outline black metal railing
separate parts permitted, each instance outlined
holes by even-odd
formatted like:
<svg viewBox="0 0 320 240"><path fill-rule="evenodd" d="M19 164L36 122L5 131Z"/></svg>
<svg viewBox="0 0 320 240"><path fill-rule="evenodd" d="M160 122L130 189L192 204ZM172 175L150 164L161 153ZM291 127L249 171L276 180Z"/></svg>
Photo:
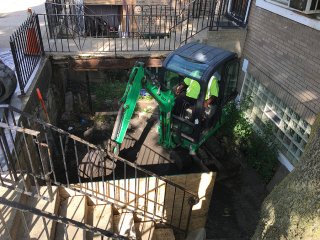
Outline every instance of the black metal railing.
<svg viewBox="0 0 320 240"><path fill-rule="evenodd" d="M106 150L90 143L74 135L68 133L50 124L35 118L31 115L6 105L0 107L3 113L0 125L0 185L17 190L26 194L49 200L53 198L52 184L62 186L104 202L114 204L119 207L125 207L139 215L168 225L178 231L187 232L191 218L192 208L198 201L198 196L184 187L144 169L120 157L112 155ZM40 192L40 186L45 186L48 190L46 196ZM31 182L33 188L29 189L27 182Z"/></svg>
<svg viewBox="0 0 320 240"><path fill-rule="evenodd" d="M220 1L214 1L209 24L209 31L217 31L220 29L234 28L245 27L247 23L247 20L249 12L251 0L224 0Z"/></svg>
<svg viewBox="0 0 320 240"><path fill-rule="evenodd" d="M185 2L179 0L172 2L171 6L153 5L146 5L142 6L134 5L130 5L122 6L122 13L106 14L98 14L88 6L79 7L79 5L73 4L62 4L46 3L46 10L47 14L42 14L38 15L40 22L44 24L41 29L44 43L44 48L46 52L115 52L113 53L132 51L171 51L191 40L201 39L201 36L196 36L202 31L206 29L216 31L222 28L236 28L240 26L244 26L248 7L248 0L243 0L239 1L229 0L214 1L208 0L196 0Z"/></svg>
<svg viewBox="0 0 320 240"><path fill-rule="evenodd" d="M10 44L16 71L20 89L22 95L25 93L25 88L28 82L30 77L34 71L44 52L40 27L37 15L31 14L27 19L12 35L10 38Z"/></svg>
<svg viewBox="0 0 320 240"><path fill-rule="evenodd" d="M246 25L251 0L196 0L184 1L174 0L170 6L156 5L145 5L141 6L133 5L122 6L122 13L97 15L94 10L87 6L72 3L68 4L46 3L46 14L31 15L14 33L10 38L10 43L20 88L21 94L25 94L25 88L31 75L44 52L108 52L116 54L120 52L151 51L171 51L188 42L203 38L198 34L206 29L217 31L222 28L233 28L242 27Z"/></svg>

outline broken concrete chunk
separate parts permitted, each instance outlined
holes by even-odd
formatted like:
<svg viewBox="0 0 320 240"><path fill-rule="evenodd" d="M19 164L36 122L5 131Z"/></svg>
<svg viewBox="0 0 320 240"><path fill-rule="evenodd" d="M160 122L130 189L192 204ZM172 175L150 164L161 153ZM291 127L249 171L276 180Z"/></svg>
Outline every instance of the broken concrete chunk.
<svg viewBox="0 0 320 240"><path fill-rule="evenodd" d="M92 139L94 130L94 127L91 127L87 129L83 134L84 139L90 141Z"/></svg>

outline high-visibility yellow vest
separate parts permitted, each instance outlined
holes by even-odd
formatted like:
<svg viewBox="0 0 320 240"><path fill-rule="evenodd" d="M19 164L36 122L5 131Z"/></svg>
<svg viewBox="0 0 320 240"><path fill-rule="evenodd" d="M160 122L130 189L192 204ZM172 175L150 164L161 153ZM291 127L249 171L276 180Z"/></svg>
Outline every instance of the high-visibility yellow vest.
<svg viewBox="0 0 320 240"><path fill-rule="evenodd" d="M218 79L213 75L210 79L209 82L206 94L205 100L207 100L212 96L218 97L219 91Z"/></svg>
<svg viewBox="0 0 320 240"><path fill-rule="evenodd" d="M198 99L200 92L200 86L199 82L190 78L186 78L185 77L184 82L188 87L186 91L186 96L194 99ZM219 91L219 87L217 78L214 76L212 76L209 81L209 82L205 98L205 100L208 100L211 96L215 96L218 97Z"/></svg>
<svg viewBox="0 0 320 240"><path fill-rule="evenodd" d="M199 95L200 91L200 86L199 82L190 78L186 78L185 77L184 82L188 87L186 91L186 96L194 99L197 99Z"/></svg>

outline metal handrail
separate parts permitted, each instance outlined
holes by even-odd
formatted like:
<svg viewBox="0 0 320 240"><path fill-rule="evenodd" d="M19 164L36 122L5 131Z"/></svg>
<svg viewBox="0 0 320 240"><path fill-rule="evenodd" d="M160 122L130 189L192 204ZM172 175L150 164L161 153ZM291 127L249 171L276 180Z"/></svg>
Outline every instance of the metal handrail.
<svg viewBox="0 0 320 240"><path fill-rule="evenodd" d="M39 188L40 184L44 181L49 191L49 196L43 198L53 199L52 195L51 184L60 185L107 203L112 203L120 207L126 205L132 210L136 209L141 214L152 219L157 219L175 229L182 231L186 233L190 222L191 214L193 205L197 204L199 200L198 195L182 186L171 181L165 177L163 177L144 169L120 157L115 156L104 149L39 119L27 113L8 105L0 105L0 109L4 110L3 121L0 125L0 156L1 154L1 149L7 163L7 172L13 175L29 175L35 185L37 193L28 195L41 196ZM123 171L120 174L124 180L125 187L117 186L116 183L115 163L123 167L117 170ZM79 158L81 154L87 156L91 170L81 169ZM104 184L96 190L93 186L93 182L97 176L103 184L107 179L112 180L108 186ZM139 178L145 178L145 189L141 196L139 190ZM105 174L105 164L110 163L108 159L112 159L111 165L112 165L109 175ZM158 194L157 191L165 186L163 199L157 199ZM127 185L127 179L134 179L134 190ZM27 158L21 158L18 152L18 148L26 153ZM164 212L169 204L176 207L169 207L171 214L165 216ZM154 177L155 185L150 189L149 185L150 177ZM92 168L96 165L98 166L98 176L94 175ZM105 155L106 158L97 159L92 157L95 152L99 156ZM170 189L173 191L173 199L170 199L166 196ZM174 202L178 193L183 197L180 202ZM68 166L72 161L76 166L76 171ZM145 206L138 205L139 199L142 199ZM116 193L125 192L124 199ZM131 178L129 172L130 168L135 175ZM155 199L149 199L150 192L154 195ZM4 185L2 177L0 174L0 185ZM48 140L51 134L51 139L55 136L56 141ZM130 201L130 195L134 197L134 201ZM10 150L9 141L13 143ZM88 184L89 187L85 188L84 183ZM149 202L153 204L150 210ZM19 114L19 121L15 120ZM57 171L57 164L61 169ZM87 175L81 175L81 171ZM73 157L69 154L71 150ZM1 167L0 172L3 172Z"/></svg>
<svg viewBox="0 0 320 240"><path fill-rule="evenodd" d="M185 192L190 194L194 199L195 203L197 203L199 202L199 198L197 194L177 184L162 176L160 176L152 172L142 168L135 164L121 157L116 155L111 152L108 152L108 155L112 158L114 158L123 162L125 162L129 165L140 170L149 175L159 179Z"/></svg>
<svg viewBox="0 0 320 240"><path fill-rule="evenodd" d="M22 213L27 213L35 215L39 217L45 218L61 224L74 226L78 228L80 228L88 232L91 232L97 234L102 237L104 236L106 237L110 237L113 239L126 240L130 239L126 237L97 227L92 226L88 224L80 222L76 220L61 216L55 214L23 204L19 202L7 200L7 199L1 196L0 197L0 204L1 204L10 208L11 209L15 209ZM2 223L5 227L8 232L8 226L0 209L0 219ZM24 214L22 214L25 224L27 224L26 221ZM29 229L25 229L28 233ZM10 233L8 233L10 237L11 239ZM23 226L26 227L28 226Z"/></svg>
<svg viewBox="0 0 320 240"><path fill-rule="evenodd" d="M35 121L52 129L60 133L68 135L71 139L78 141L89 146L94 149L102 151L106 151L106 150L87 141L79 137L69 133L57 127L38 118L34 119L34 116L28 113L22 111L8 104L2 104L1 103L0 108L7 108L29 118L33 118ZM171 181L165 177L161 176L158 175L152 172L142 168L135 164L119 156L115 155L111 152L106 152L109 156L116 159L117 160L124 162L128 165L133 167L149 175L157 178L162 180L168 184L169 184L179 189L188 193L194 197L195 201L199 201L198 195L195 193ZM39 131L35 131L31 134L39 134ZM2 126L0 122L0 129L1 127Z"/></svg>
<svg viewBox="0 0 320 240"><path fill-rule="evenodd" d="M34 71L44 52L41 33L37 15L33 14L32 13L10 37L10 41L9 41L12 54L14 62L20 89L21 94L24 95L25 93L25 88L28 83L29 79Z"/></svg>

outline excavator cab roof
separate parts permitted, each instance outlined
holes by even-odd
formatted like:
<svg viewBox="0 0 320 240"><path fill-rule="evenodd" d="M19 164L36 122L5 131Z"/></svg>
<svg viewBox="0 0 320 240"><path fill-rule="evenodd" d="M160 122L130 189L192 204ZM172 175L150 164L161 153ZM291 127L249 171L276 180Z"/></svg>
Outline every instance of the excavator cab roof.
<svg viewBox="0 0 320 240"><path fill-rule="evenodd" d="M237 58L237 54L223 49L198 43L190 43L181 47L169 54L169 56L164 60L163 65L164 68L182 75L193 78L199 81L204 82L208 82L214 71L220 66L226 62L232 59ZM194 73L197 71L197 74Z"/></svg>

